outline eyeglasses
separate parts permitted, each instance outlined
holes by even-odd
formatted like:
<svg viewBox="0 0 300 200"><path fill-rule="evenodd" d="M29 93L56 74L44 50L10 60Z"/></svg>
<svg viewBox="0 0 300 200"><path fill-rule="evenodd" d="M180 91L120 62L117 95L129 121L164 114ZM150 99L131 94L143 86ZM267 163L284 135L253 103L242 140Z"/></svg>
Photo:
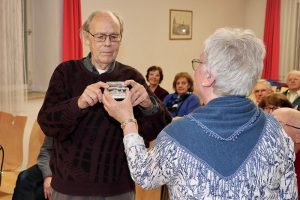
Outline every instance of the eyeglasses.
<svg viewBox="0 0 300 200"><path fill-rule="evenodd" d="M109 34L111 35L103 34L93 34L88 31L87 32L92 36L93 36L96 42L105 42L107 38L108 37L111 43L112 42L120 42L122 37L121 36L120 34Z"/></svg>
<svg viewBox="0 0 300 200"><path fill-rule="evenodd" d="M278 121L281 123L287 126L300 130L300 127L294 126L281 121Z"/></svg>
<svg viewBox="0 0 300 200"><path fill-rule="evenodd" d="M267 91L267 89L258 89L254 90L254 93L257 93L262 92L262 93Z"/></svg>
<svg viewBox="0 0 300 200"><path fill-rule="evenodd" d="M271 111L271 112L281 107L275 106L267 106L263 108L265 112L266 111Z"/></svg>
<svg viewBox="0 0 300 200"><path fill-rule="evenodd" d="M193 70L197 70L196 69L199 64L204 64L204 62L203 62L198 59L194 59L190 62L192 62L192 66Z"/></svg>

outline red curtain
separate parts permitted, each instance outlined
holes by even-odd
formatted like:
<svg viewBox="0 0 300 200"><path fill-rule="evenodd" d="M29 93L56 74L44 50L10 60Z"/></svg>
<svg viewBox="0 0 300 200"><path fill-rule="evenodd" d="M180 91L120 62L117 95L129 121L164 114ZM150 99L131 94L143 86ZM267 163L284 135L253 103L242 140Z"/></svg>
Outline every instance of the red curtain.
<svg viewBox="0 0 300 200"><path fill-rule="evenodd" d="M81 0L64 0L63 19L63 45L62 50L63 48L62 57L63 61L65 61L73 59L78 59L82 58L82 46L80 38L81 18Z"/></svg>
<svg viewBox="0 0 300 200"><path fill-rule="evenodd" d="M266 56L264 62L264 68L262 76L262 78L272 80L278 80L279 74L279 64L280 42L280 0L267 0L266 11L265 22L264 37L264 41L266 48Z"/></svg>

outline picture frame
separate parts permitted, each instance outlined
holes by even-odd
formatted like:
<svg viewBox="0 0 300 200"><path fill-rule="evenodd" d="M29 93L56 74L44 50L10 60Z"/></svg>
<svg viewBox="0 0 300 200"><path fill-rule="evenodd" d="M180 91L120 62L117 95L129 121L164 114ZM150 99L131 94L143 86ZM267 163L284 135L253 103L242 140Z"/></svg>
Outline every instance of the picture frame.
<svg viewBox="0 0 300 200"><path fill-rule="evenodd" d="M169 39L172 40L191 40L192 38L192 24L193 12L190 10L182 10L170 9L169 14Z"/></svg>

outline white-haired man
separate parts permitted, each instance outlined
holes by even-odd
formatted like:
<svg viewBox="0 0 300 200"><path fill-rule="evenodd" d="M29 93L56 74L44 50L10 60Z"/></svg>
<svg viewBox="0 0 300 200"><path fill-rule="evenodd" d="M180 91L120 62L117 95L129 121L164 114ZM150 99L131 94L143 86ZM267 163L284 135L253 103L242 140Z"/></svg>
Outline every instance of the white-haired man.
<svg viewBox="0 0 300 200"><path fill-rule="evenodd" d="M300 110L300 71L296 70L293 70L289 72L287 76L287 81L286 81L288 86L288 90L283 93L284 94L286 95L289 100L293 105L295 109Z"/></svg>
<svg viewBox="0 0 300 200"><path fill-rule="evenodd" d="M260 79L256 84L254 89L253 91L255 98L256 104L259 104L260 100L261 102L262 97L263 97L269 94L273 93L272 87L270 83L269 81L268 83L268 81L264 79Z"/></svg>

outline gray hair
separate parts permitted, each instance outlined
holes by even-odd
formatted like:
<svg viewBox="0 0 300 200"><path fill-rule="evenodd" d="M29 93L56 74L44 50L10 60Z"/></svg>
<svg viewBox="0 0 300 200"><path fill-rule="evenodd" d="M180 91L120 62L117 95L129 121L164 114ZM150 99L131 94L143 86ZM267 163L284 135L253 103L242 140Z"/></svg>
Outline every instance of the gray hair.
<svg viewBox="0 0 300 200"><path fill-rule="evenodd" d="M292 75L300 76L300 71L298 70L293 70L289 71L287 75L287 80L289 76Z"/></svg>
<svg viewBox="0 0 300 200"><path fill-rule="evenodd" d="M91 22L96 15L103 14L108 14L116 18L118 21L120 25L120 33L121 37L123 33L123 28L124 26L123 21L118 14L110 11L96 11L92 13L91 13L89 17L87 19L82 26L81 30L86 32L90 31L90 26Z"/></svg>
<svg viewBox="0 0 300 200"><path fill-rule="evenodd" d="M263 67L263 61L265 54L265 48L262 40L256 37L252 31L239 29L220 28L213 34L204 41L204 60L206 68L215 76L214 93L219 96L236 95L249 96L258 80L260 79Z"/></svg>
<svg viewBox="0 0 300 200"><path fill-rule="evenodd" d="M261 80L258 80L256 84L261 84L265 85L268 89L272 89L272 86L270 82L264 79L259 79Z"/></svg>

